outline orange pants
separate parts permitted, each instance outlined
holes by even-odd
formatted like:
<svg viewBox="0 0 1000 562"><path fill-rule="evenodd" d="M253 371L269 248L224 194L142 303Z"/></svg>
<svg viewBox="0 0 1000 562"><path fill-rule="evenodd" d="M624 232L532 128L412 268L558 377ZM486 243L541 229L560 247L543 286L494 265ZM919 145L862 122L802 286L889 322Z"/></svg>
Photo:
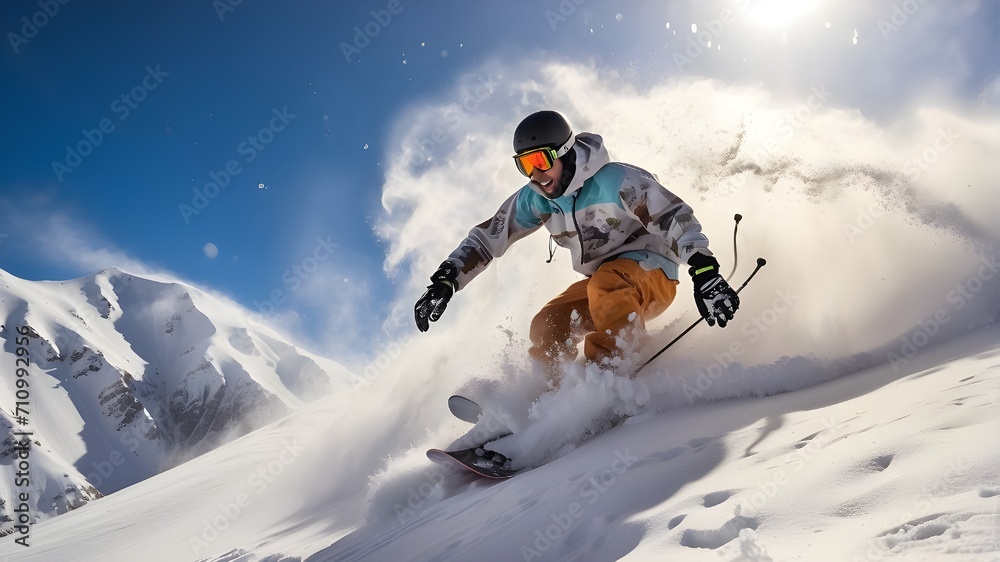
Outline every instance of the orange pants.
<svg viewBox="0 0 1000 562"><path fill-rule="evenodd" d="M625 339L634 341L645 330L645 321L654 318L666 310L675 297L678 281L669 279L661 269L647 271L634 260L618 259L601 265L594 275L573 284L542 308L532 320L529 335L532 344L528 354L547 366L551 377L558 378L557 364L575 359L579 342L584 341L584 355L588 360L597 362L624 354L614 339L625 329Z"/></svg>

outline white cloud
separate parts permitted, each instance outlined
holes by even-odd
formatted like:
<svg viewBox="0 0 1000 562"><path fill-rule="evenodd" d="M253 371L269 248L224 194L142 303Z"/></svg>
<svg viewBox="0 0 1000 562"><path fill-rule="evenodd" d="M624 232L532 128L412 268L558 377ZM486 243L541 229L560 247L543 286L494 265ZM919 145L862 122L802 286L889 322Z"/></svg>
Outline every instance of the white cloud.
<svg viewBox="0 0 1000 562"><path fill-rule="evenodd" d="M65 269L75 270L78 275L89 275L110 267L116 267L140 275L155 275L162 270L130 255L102 237L89 226L89 219L81 219L61 210L54 209L51 200L45 196L37 196L14 204L7 200L0 199L0 218L9 231L12 242L10 248L20 248L29 249L35 259Z"/></svg>
<svg viewBox="0 0 1000 562"><path fill-rule="evenodd" d="M16 206L0 198L0 221L9 226L11 244L5 248L0 245L0 251L17 251L30 248L33 258L42 264L70 271L69 275L86 276L113 267L141 277L164 282L181 282L210 295L232 309L234 317L241 317L248 320L260 320L265 324L286 334L294 334L300 320L295 310L281 309L270 315L264 315L241 304L223 287L207 287L159 265L134 257L96 232L88 219L78 218L65 211L57 209L49 197L42 195L26 199Z"/></svg>
<svg viewBox="0 0 1000 562"><path fill-rule="evenodd" d="M402 146L391 149L383 199L386 212L376 229L388 246L385 268L402 287L388 327L406 334L428 354L465 356L469 348L485 358L468 357L470 365L492 365L503 353L524 354L527 325L536 310L576 278L563 251L547 266L544 230L521 242L454 298L443 319L426 334L414 333L411 307L436 267L474 225L491 215L502 201L523 184L510 159L510 134L520 118L536 109L555 108L568 114L577 129L603 133L614 157L657 173L662 183L692 204L727 272L732 262L731 234L733 213L742 213L740 270L735 279L745 277L757 255L770 263L744 294L744 307L729 331L704 328L693 333L675 353L707 360L735 340L751 348L741 359L760 363L794 355L844 357L892 343L946 303L948 293L978 267L981 259L971 249L1000 240L995 218L1000 211L1000 172L987 157L1000 151L1000 116L972 116L944 106L926 106L908 112L891 125L879 125L839 102L839 93L818 86L800 99L775 96L760 88L700 79L680 80L639 92L614 73L586 65L551 63L540 68L487 66L466 76L446 99L403 111L395 129ZM773 326L760 324L784 290L793 292L797 301ZM683 279L678 298L657 327L693 308L688 279ZM456 110L489 74L503 77L467 111ZM964 316L946 328L964 331L972 319ZM510 348L508 333L519 343Z"/></svg>

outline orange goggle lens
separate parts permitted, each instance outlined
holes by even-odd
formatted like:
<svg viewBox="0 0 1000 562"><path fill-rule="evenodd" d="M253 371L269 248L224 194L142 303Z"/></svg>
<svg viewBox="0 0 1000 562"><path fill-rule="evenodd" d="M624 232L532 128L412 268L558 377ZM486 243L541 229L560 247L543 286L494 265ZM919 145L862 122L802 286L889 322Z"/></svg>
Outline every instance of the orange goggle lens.
<svg viewBox="0 0 1000 562"><path fill-rule="evenodd" d="M513 156L519 171L528 178L536 168L542 171L549 170L553 165L554 160L557 158L556 151L550 148L541 148Z"/></svg>

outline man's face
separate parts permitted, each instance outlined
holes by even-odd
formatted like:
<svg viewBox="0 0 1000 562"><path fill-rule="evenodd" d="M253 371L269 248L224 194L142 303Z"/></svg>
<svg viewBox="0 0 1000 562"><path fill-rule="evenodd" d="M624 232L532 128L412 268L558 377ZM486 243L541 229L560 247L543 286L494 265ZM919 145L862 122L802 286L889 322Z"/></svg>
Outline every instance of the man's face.
<svg viewBox="0 0 1000 562"><path fill-rule="evenodd" d="M564 187L560 185L560 181L563 171L563 164L561 160L557 159L553 162L553 166L548 170L542 171L537 168L533 170L530 178L535 187L547 194L551 199L564 191Z"/></svg>

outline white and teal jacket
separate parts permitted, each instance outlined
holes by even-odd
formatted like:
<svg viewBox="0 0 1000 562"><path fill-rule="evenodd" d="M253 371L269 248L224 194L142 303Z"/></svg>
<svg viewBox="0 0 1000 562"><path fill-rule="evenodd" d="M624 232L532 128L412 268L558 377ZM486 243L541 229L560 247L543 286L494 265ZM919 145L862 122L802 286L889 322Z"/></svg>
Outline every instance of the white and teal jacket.
<svg viewBox="0 0 1000 562"><path fill-rule="evenodd" d="M590 277L603 262L621 258L633 259L649 270L660 268L672 279L678 279L678 269L696 250L709 256L708 238L703 234L690 206L664 187L647 171L624 163L612 162L600 136L588 132L576 135L576 172L570 185L561 197L551 200L542 195L530 182L506 200L492 218L476 226L447 259L459 268L458 285L461 289L518 240L545 226L557 244L570 250L575 271Z"/></svg>

